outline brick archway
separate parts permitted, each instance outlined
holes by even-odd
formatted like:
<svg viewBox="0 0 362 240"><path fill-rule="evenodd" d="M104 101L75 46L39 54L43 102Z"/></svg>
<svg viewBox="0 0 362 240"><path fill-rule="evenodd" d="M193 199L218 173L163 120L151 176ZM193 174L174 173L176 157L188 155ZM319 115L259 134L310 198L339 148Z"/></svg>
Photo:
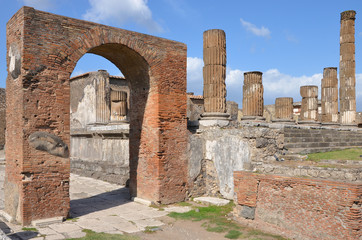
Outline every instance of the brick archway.
<svg viewBox="0 0 362 240"><path fill-rule="evenodd" d="M43 12L24 6L10 20L7 25L7 60L9 73L7 79L7 126L6 151L5 211L17 221L25 225L29 224L34 220L61 216L66 217L69 210L69 185L70 163L66 148L70 141L69 104L69 78L78 60L86 53L92 53L105 57L116 65L131 82L131 102L132 113L130 117L130 172L131 178L130 189L132 195L156 202L169 203L185 199L187 173L186 152L187 141L186 124L186 46L181 43L111 27Z"/></svg>

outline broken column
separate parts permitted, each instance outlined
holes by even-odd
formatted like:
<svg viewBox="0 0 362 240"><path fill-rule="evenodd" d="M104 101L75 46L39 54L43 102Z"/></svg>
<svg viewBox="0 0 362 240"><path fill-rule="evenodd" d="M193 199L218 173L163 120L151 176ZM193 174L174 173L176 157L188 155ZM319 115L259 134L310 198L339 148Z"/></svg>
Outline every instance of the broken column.
<svg viewBox="0 0 362 240"><path fill-rule="evenodd" d="M276 98L275 103L275 119L273 119L273 122L289 123L293 123L293 98L287 97L279 97L281 98Z"/></svg>
<svg viewBox="0 0 362 240"><path fill-rule="evenodd" d="M254 71L252 72L248 72L244 73L243 97L243 115L242 120L264 120L263 115L264 106L263 95L262 72Z"/></svg>
<svg viewBox="0 0 362 240"><path fill-rule="evenodd" d="M356 12L352 10L350 11L341 12L340 44L340 69L339 73L340 81L340 87L339 91L340 97L340 123L343 125L356 125L356 95L355 86L356 84L355 73L355 18Z"/></svg>
<svg viewBox="0 0 362 240"><path fill-rule="evenodd" d="M109 74L107 71L103 70L98 70L98 77L95 79L96 83L96 122L97 124L101 124L108 123L109 121L110 116L109 99L109 88L110 90L109 81Z"/></svg>
<svg viewBox="0 0 362 240"><path fill-rule="evenodd" d="M317 123L318 111L318 87L313 85L309 85L311 86L301 86L300 89L300 93L302 97L301 113L300 116L301 121L298 121L299 124L315 124Z"/></svg>
<svg viewBox="0 0 362 240"><path fill-rule="evenodd" d="M123 91L116 91L112 90L111 93L111 121L126 121L127 117L127 92Z"/></svg>
<svg viewBox="0 0 362 240"><path fill-rule="evenodd" d="M321 118L322 124L327 125L337 125L338 121L338 88L337 67L330 67L328 68L324 68L323 74L323 78L321 81L321 104L322 114Z"/></svg>
<svg viewBox="0 0 362 240"><path fill-rule="evenodd" d="M214 29L203 32L203 47L204 65L203 69L204 87L204 112L202 115L201 125L226 125L230 122L228 120L229 114L226 113L226 86L225 82L226 74L226 42L225 31L218 29Z"/></svg>

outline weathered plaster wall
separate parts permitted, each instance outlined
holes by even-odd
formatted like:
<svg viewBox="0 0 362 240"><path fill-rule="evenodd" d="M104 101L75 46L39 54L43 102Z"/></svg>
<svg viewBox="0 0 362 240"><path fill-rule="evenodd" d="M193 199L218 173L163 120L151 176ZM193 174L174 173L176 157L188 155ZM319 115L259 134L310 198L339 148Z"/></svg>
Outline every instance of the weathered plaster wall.
<svg viewBox="0 0 362 240"><path fill-rule="evenodd" d="M190 187L189 196L195 196L202 195L221 196L225 198L232 199L234 195L234 191L233 172L251 168L252 164L257 161L266 162L271 161L275 161L274 154L280 154L283 148L282 142L282 130L269 128L243 126L245 127L233 127L222 129L207 129L194 134L189 134L189 154L190 160L189 167Z"/></svg>

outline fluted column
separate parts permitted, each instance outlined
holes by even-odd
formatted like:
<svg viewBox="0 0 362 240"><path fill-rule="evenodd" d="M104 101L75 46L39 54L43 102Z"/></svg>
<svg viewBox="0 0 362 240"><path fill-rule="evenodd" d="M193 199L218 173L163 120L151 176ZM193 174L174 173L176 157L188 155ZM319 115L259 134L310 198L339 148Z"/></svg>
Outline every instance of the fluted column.
<svg viewBox="0 0 362 240"><path fill-rule="evenodd" d="M204 112L200 121L200 126L225 126L229 124L229 114L227 113L226 102L226 86L225 82L226 74L226 40L225 31L218 29L211 29L213 30L208 30L203 33L203 51L204 65L203 69L204 87L203 91L204 103Z"/></svg>
<svg viewBox="0 0 362 240"><path fill-rule="evenodd" d="M338 87L337 68L335 67L331 67L327 68L324 68L323 74L323 78L321 81L321 104L322 114L321 119L323 124L334 124L338 123Z"/></svg>
<svg viewBox="0 0 362 240"><path fill-rule="evenodd" d="M355 18L356 12L352 10L350 11L341 12L340 44L340 69L339 73L340 81L340 87L339 91L340 99L340 121L342 125L356 125L356 92L355 87L356 83L355 72Z"/></svg>
<svg viewBox="0 0 362 240"><path fill-rule="evenodd" d="M124 91L111 91L111 121L121 121L126 120L127 116L127 93Z"/></svg>
<svg viewBox="0 0 362 240"><path fill-rule="evenodd" d="M263 95L262 72L254 71L252 72L248 72L244 73L243 97L243 119L258 119L262 118L263 114L264 106Z"/></svg>
<svg viewBox="0 0 362 240"><path fill-rule="evenodd" d="M301 113L300 116L301 121L297 122L300 123L310 124L318 122L317 121L318 115L318 87L316 86L310 85L312 86L301 86L300 89L300 93L302 97Z"/></svg>
<svg viewBox="0 0 362 240"><path fill-rule="evenodd" d="M107 72L103 70L99 70L97 75L98 75L96 79L96 122L99 123L108 123L109 121L110 116L109 99L109 91L110 87L109 84L109 75Z"/></svg>
<svg viewBox="0 0 362 240"><path fill-rule="evenodd" d="M276 98L275 103L275 119L272 121L279 122L292 122L293 120L293 98L287 97L279 97L281 98Z"/></svg>
<svg viewBox="0 0 362 240"><path fill-rule="evenodd" d="M205 112L222 113L226 113L226 87L225 83L226 73L226 42L225 31L218 29L213 29L204 32L203 36L204 42L203 46L204 64L203 72L204 82L204 106Z"/></svg>

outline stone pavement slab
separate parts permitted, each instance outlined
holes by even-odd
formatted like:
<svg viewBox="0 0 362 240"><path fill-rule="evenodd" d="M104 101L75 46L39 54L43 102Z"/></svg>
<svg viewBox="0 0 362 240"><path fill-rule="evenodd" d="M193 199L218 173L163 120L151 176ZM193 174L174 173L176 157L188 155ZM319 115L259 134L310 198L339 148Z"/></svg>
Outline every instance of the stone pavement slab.
<svg viewBox="0 0 362 240"><path fill-rule="evenodd" d="M219 206L223 206L228 204L231 201L224 199L223 199L212 197L197 197L199 198L194 198L195 203L196 202L200 202L202 203L209 204Z"/></svg>

